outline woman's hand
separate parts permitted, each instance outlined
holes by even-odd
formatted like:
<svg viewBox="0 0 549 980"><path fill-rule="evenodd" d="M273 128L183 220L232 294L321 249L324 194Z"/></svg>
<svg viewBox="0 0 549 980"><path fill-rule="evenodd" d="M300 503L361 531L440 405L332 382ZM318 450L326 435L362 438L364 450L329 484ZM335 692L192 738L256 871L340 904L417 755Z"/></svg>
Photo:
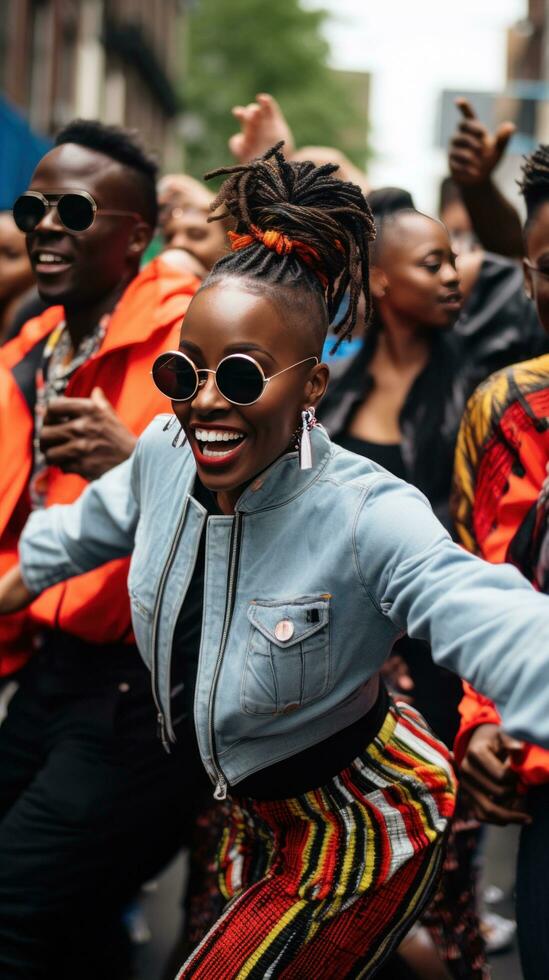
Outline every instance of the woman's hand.
<svg viewBox="0 0 549 980"><path fill-rule="evenodd" d="M24 582L21 573L19 565L16 565L0 578L0 615L4 615L16 612L28 606L36 596L29 591Z"/></svg>
<svg viewBox="0 0 549 980"><path fill-rule="evenodd" d="M479 820L500 825L511 823L525 824L532 821L525 809L525 797L519 795L517 789L518 777L511 764L515 758L517 762L524 751L524 744L507 735L499 725L486 723L478 726L471 736L459 773L460 784L471 802L473 814Z"/></svg>

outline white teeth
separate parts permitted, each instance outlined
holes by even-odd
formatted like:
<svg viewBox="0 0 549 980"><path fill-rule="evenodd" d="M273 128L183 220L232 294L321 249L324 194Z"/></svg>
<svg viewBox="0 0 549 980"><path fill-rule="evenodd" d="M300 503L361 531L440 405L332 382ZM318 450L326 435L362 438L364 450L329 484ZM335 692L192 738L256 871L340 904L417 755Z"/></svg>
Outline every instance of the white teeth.
<svg viewBox="0 0 549 980"><path fill-rule="evenodd" d="M237 446L232 446L224 445L224 448L214 449L211 443L222 443L226 444L230 442L236 443L245 440L245 433L225 430L195 429L194 434L198 442L201 443L201 450L203 454L208 457L221 457L226 456L234 451Z"/></svg>
<svg viewBox="0 0 549 980"><path fill-rule="evenodd" d="M234 431L233 432L225 430L205 430L195 429L195 437L198 441L206 443L215 442L220 442L237 441L245 438L245 434Z"/></svg>
<svg viewBox="0 0 549 980"><path fill-rule="evenodd" d="M226 456L232 452L232 449L226 449L222 451L217 451L210 449L209 445L204 445L202 452L204 456L211 457L222 457Z"/></svg>
<svg viewBox="0 0 549 980"><path fill-rule="evenodd" d="M59 264L64 262L64 259L62 257L52 253L46 252L42 252L38 254L38 260L40 263Z"/></svg>

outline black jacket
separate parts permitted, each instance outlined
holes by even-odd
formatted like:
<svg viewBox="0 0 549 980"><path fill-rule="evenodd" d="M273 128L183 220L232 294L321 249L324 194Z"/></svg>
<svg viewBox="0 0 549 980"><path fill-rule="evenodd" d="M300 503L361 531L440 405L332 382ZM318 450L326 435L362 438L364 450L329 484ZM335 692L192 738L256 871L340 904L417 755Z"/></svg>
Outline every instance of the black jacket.
<svg viewBox="0 0 549 980"><path fill-rule="evenodd" d="M452 476L455 441L466 402L478 384L494 371L513 363L542 353L549 349L547 339L538 321L534 305L524 292L522 270L518 264L487 252L476 282L454 330L434 332L431 358L410 389L400 416L402 436L401 448L408 480L426 494L439 518L449 527L448 502ZM376 347L378 333L373 329L368 332L363 347L353 358L336 361L331 366L332 376L328 391L319 408L319 418L335 441L346 432L353 413L369 394L374 383L368 369Z"/></svg>

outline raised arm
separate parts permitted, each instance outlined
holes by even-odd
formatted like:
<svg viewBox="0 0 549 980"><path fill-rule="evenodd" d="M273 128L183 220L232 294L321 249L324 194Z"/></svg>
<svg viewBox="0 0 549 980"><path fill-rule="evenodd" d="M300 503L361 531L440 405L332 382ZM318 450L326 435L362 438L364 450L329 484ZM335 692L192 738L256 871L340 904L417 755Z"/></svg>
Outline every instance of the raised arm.
<svg viewBox="0 0 549 980"><path fill-rule="evenodd" d="M467 553L452 541L435 518L426 500L414 488L381 477L368 494L356 532L356 550L358 567L365 586L376 606L408 635L429 641L436 662L468 680L481 692L493 699L501 713L505 729L511 734L549 747L549 598L536 592L517 570L507 565L492 565Z"/></svg>
<svg viewBox="0 0 549 980"><path fill-rule="evenodd" d="M460 187L463 199L478 238L485 249L514 258L522 257L523 251L521 223L516 210L500 191L492 178L493 173L504 153L508 143L515 130L514 124L510 122L502 123L493 136L477 118L474 109L467 99L461 98L455 101L462 117L449 145L449 165L451 176Z"/></svg>

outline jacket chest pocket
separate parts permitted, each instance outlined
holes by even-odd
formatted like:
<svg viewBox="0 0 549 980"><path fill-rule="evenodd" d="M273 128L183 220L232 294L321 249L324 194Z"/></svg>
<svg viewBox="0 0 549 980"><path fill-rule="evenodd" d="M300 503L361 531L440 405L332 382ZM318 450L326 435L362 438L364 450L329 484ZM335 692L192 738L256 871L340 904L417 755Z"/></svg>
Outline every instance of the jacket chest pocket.
<svg viewBox="0 0 549 980"><path fill-rule="evenodd" d="M250 604L247 614L251 625L249 633L241 692L241 706L246 713L261 715L287 713L323 696L330 687L331 675L329 596L309 596L286 601L269 601L257 600Z"/></svg>

